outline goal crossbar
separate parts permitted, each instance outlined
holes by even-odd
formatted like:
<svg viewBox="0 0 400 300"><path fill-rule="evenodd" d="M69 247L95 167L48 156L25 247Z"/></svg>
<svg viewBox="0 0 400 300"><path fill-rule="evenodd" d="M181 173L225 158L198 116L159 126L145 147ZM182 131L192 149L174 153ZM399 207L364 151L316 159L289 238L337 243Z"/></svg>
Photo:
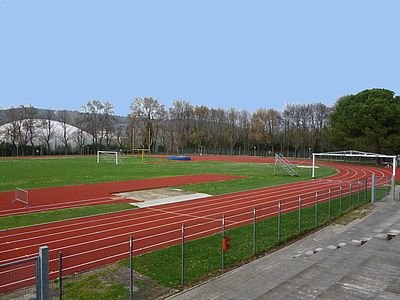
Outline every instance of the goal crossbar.
<svg viewBox="0 0 400 300"><path fill-rule="evenodd" d="M395 192L396 170L396 163L397 163L396 159L397 157L393 155L389 155L374 153L357 151L353 150L348 150L344 151L327 152L321 153L313 153L312 156L312 177L314 180L315 176L315 160L317 156L319 157L323 156L340 157L349 157L372 158L381 158L388 159L392 160L392 184L393 200L395 200Z"/></svg>

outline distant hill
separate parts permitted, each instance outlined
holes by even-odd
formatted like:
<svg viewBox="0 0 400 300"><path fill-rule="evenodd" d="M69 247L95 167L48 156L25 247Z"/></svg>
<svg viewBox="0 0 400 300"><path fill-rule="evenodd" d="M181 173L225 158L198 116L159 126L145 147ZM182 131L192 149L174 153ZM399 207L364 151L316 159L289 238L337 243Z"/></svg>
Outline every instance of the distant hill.
<svg viewBox="0 0 400 300"><path fill-rule="evenodd" d="M69 125L76 126L74 127L79 127L77 121L79 118L83 113L82 112L65 110L69 113L68 114L70 119ZM8 109L4 109L6 110L0 110L0 126L6 124L10 122L7 117L7 113ZM47 117L47 109L43 109L37 108L38 114L37 119L46 119ZM127 117L121 116L114 116L115 119L118 124L122 124L126 125L128 121ZM58 114L59 110L51 110L52 114L52 119L55 121L60 121Z"/></svg>

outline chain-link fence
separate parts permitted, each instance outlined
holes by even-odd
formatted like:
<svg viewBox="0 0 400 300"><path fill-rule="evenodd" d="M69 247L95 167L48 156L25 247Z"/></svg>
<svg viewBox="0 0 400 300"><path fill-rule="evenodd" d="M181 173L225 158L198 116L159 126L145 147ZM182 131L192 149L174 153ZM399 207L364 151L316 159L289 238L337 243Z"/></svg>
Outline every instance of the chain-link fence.
<svg viewBox="0 0 400 300"><path fill-rule="evenodd" d="M9 262L0 265L0 299L40 299L40 300L49 298L49 272L48 247L40 247L38 255L23 259Z"/></svg>

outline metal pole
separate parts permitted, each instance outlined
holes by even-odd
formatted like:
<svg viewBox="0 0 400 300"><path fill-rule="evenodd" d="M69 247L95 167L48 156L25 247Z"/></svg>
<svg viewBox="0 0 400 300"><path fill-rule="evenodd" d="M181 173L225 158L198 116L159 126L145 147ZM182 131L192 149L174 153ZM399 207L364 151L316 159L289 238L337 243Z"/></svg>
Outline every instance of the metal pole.
<svg viewBox="0 0 400 300"><path fill-rule="evenodd" d="M256 207L254 207L253 214L253 256L257 255L256 254Z"/></svg>
<svg viewBox="0 0 400 300"><path fill-rule="evenodd" d="M357 203L357 207L359 205L360 201L360 180L358 180L357 185L358 192Z"/></svg>
<svg viewBox="0 0 400 300"><path fill-rule="evenodd" d="M395 189L396 173L396 157L393 157L393 164L392 181L392 189L393 201L395 201Z"/></svg>
<svg viewBox="0 0 400 300"><path fill-rule="evenodd" d="M342 185L340 185L340 200L339 198L340 202L339 200L340 204L339 202L340 210L340 216L342 213Z"/></svg>
<svg viewBox="0 0 400 300"><path fill-rule="evenodd" d="M182 260L181 265L181 284L182 290L184 287L184 283L185 261L185 230L185 226L186 225L182 224L182 251L181 256Z"/></svg>
<svg viewBox="0 0 400 300"><path fill-rule="evenodd" d="M300 234L301 231L301 196L299 196L298 199L298 230Z"/></svg>
<svg viewBox="0 0 400 300"><path fill-rule="evenodd" d="M392 176L392 185L391 190L392 188L393 201L397 200L395 198L395 193L396 195L395 190L395 186L396 176L394 176L396 175Z"/></svg>
<svg viewBox="0 0 400 300"><path fill-rule="evenodd" d="M329 188L328 208L328 219L330 222L331 218L331 189Z"/></svg>
<svg viewBox="0 0 400 300"><path fill-rule="evenodd" d="M371 185L371 201L372 203L375 202L375 173L372 174Z"/></svg>
<svg viewBox="0 0 400 300"><path fill-rule="evenodd" d="M40 300L46 300L50 299L49 275L49 250L47 246L44 246L39 248L39 253L40 275Z"/></svg>
<svg viewBox="0 0 400 300"><path fill-rule="evenodd" d="M222 240L221 243L221 273L223 273L224 267L224 252L222 246ZM224 238L224 228L225 226L224 215L222 215L222 225L221 229L222 239Z"/></svg>
<svg viewBox="0 0 400 300"><path fill-rule="evenodd" d="M133 279L134 275L133 268L133 237L134 236L130 235L130 243L129 241L130 249L129 261L130 271L130 300L134 299L133 298Z"/></svg>
<svg viewBox="0 0 400 300"><path fill-rule="evenodd" d="M62 270L63 270L62 263L62 258L63 256L61 250L59 253L59 300L62 300L63 291L62 290L63 285L62 284L62 277L63 279Z"/></svg>
<svg viewBox="0 0 400 300"><path fill-rule="evenodd" d="M367 194L368 182L368 178L365 178L364 185L365 189L364 198L364 202L367 202Z"/></svg>
<svg viewBox="0 0 400 300"><path fill-rule="evenodd" d="M388 197L388 176L385 176L385 185L386 197Z"/></svg>
<svg viewBox="0 0 400 300"><path fill-rule="evenodd" d="M315 226L317 227L319 222L318 213L318 192L316 192L316 197L315 212Z"/></svg>
<svg viewBox="0 0 400 300"><path fill-rule="evenodd" d="M277 224L277 233L278 241L279 243L281 239L280 232L280 222L281 206L281 202L279 199L278 205L278 209Z"/></svg>
<svg viewBox="0 0 400 300"><path fill-rule="evenodd" d="M349 187L350 189L350 209L354 208L353 207L352 198L352 185L351 182Z"/></svg>
<svg viewBox="0 0 400 300"><path fill-rule="evenodd" d="M312 163L312 177L314 180L315 176L315 155L313 152Z"/></svg>

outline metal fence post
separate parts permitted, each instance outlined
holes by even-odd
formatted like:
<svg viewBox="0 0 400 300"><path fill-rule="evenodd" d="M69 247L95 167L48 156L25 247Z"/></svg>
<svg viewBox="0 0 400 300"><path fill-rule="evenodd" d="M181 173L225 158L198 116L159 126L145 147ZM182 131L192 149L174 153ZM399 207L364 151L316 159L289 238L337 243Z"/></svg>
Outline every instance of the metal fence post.
<svg viewBox="0 0 400 300"><path fill-rule="evenodd" d="M340 185L340 197L339 201L340 215L342 214L342 185Z"/></svg>
<svg viewBox="0 0 400 300"><path fill-rule="evenodd" d="M63 276L62 271L63 270L62 263L63 256L61 250L59 253L59 300L62 300L63 291L62 288L63 288L62 281Z"/></svg>
<svg viewBox="0 0 400 300"><path fill-rule="evenodd" d="M185 264L185 226L186 225L182 224L181 233L182 231L182 239L181 260L182 258L181 267L181 284L182 290L184 287L184 282Z"/></svg>
<svg viewBox="0 0 400 300"><path fill-rule="evenodd" d="M385 185L386 197L388 197L388 176L385 176Z"/></svg>
<svg viewBox="0 0 400 300"><path fill-rule="evenodd" d="M328 218L330 222L331 219L331 188L329 188L328 193L329 197L328 195Z"/></svg>
<svg viewBox="0 0 400 300"><path fill-rule="evenodd" d="M391 181L392 186L391 187L392 189L393 201L397 200L395 199L395 197L396 199L395 194L396 196L395 187L396 176L394 174L392 177L392 183Z"/></svg>
<svg viewBox="0 0 400 300"><path fill-rule="evenodd" d="M277 234L278 242L280 242L281 238L280 226L281 208L281 202L279 199L278 206L277 225Z"/></svg>
<svg viewBox="0 0 400 300"><path fill-rule="evenodd" d="M134 299L133 298L133 284L134 286L133 279L134 275L133 268L133 237L134 236L130 235L130 239L129 243L130 249L129 261L130 275L130 300Z"/></svg>
<svg viewBox="0 0 400 300"><path fill-rule="evenodd" d="M358 178L357 186L358 184L357 188L358 190L357 203L357 207L359 205L360 201L360 181Z"/></svg>
<svg viewBox="0 0 400 300"><path fill-rule="evenodd" d="M298 199L298 230L300 234L301 231L301 196L299 196Z"/></svg>
<svg viewBox="0 0 400 300"><path fill-rule="evenodd" d="M372 203L375 202L375 173L372 174L371 185L371 201Z"/></svg>
<svg viewBox="0 0 400 300"><path fill-rule="evenodd" d="M43 246L39 248L39 254L40 274L39 273L40 280L40 300L48 300L50 297L49 276L49 251L47 246Z"/></svg>
<svg viewBox="0 0 400 300"><path fill-rule="evenodd" d="M221 242L221 273L223 273L224 267L224 251L222 245L222 240ZM222 239L224 238L224 228L225 226L224 215L222 215L222 219L221 222L222 220L221 231Z"/></svg>
<svg viewBox="0 0 400 300"><path fill-rule="evenodd" d="M257 255L256 254L256 240L257 242L256 237L256 207L254 207L253 214L253 256Z"/></svg>
<svg viewBox="0 0 400 300"><path fill-rule="evenodd" d="M318 192L316 192L315 197L316 197L315 200L316 200L315 207L315 226L317 227L319 222L318 213Z"/></svg>
<svg viewBox="0 0 400 300"><path fill-rule="evenodd" d="M351 182L349 186L350 192L350 211L353 207L352 194L352 184Z"/></svg>
<svg viewBox="0 0 400 300"><path fill-rule="evenodd" d="M368 183L368 178L365 178L364 185L365 189L364 198L364 202L367 202Z"/></svg>

